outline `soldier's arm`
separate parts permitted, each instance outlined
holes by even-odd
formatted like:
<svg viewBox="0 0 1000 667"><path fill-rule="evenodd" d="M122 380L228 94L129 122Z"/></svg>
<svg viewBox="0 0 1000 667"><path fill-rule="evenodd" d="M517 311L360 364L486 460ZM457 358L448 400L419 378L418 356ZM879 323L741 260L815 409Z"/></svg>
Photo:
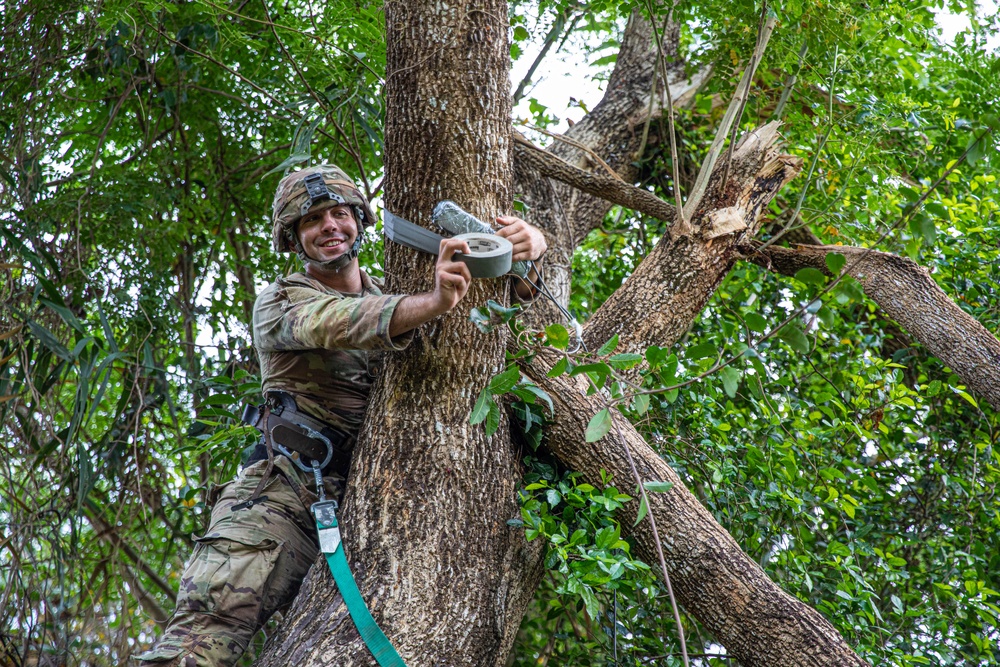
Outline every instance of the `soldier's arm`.
<svg viewBox="0 0 1000 667"><path fill-rule="evenodd" d="M390 333L390 322L396 310L405 297L397 295L367 295L360 297L341 297L324 293L304 286L289 285L283 286L273 285L260 294L254 309L253 323L255 347L265 351L280 351L318 349L404 349L409 341L409 336L398 339Z"/></svg>
<svg viewBox="0 0 1000 667"><path fill-rule="evenodd" d="M421 293L404 297L397 306L392 316L389 327L390 336L395 337L412 330L424 323L454 308L467 293L472 278L467 265L452 258L455 252L469 253L468 244L458 239L443 239L440 245L438 259L435 266L435 289L431 292Z"/></svg>

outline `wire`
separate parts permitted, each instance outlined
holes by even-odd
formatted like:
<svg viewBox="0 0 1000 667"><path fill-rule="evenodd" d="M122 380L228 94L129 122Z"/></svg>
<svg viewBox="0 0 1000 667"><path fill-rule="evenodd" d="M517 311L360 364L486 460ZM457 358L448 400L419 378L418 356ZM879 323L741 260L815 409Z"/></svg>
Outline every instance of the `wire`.
<svg viewBox="0 0 1000 667"><path fill-rule="evenodd" d="M575 348L568 351L569 355L575 353L581 349L588 351L583 340L583 333L582 326L579 322L555 297L551 292L544 280L542 267L531 260L527 261L529 271L523 276L514 275L529 286L536 292L551 301L564 317L569 325L574 329L577 343ZM532 281L528 276L531 269L535 271L537 282Z"/></svg>

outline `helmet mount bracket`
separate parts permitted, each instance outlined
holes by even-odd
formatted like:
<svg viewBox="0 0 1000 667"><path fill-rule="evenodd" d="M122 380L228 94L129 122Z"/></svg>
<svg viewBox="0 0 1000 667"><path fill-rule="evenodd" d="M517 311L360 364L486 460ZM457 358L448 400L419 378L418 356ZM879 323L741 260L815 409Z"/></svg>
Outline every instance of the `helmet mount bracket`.
<svg viewBox="0 0 1000 667"><path fill-rule="evenodd" d="M347 203L343 197L328 188L322 174L318 173L312 173L303 180L309 200L303 203L300 208L300 215L304 217L310 208L323 201L330 200L335 201L342 205Z"/></svg>

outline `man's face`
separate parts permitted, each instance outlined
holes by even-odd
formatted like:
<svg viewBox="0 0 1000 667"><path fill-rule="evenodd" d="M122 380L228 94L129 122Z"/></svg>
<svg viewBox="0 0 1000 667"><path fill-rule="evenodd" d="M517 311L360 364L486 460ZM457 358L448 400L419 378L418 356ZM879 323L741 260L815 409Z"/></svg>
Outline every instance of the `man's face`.
<svg viewBox="0 0 1000 667"><path fill-rule="evenodd" d="M297 226L299 239L308 257L321 262L334 260L350 250L358 236L358 226L351 208L345 204L311 211L301 218Z"/></svg>

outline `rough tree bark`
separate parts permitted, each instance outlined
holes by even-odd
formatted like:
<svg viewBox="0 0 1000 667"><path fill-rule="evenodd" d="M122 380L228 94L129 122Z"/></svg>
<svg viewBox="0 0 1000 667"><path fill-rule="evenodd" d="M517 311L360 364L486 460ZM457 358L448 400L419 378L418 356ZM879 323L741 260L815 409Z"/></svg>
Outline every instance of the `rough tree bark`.
<svg viewBox="0 0 1000 667"><path fill-rule="evenodd" d="M515 492L521 469L505 426L490 440L466 422L475 393L503 366L504 335L475 333L464 316L470 307L501 296L501 283L478 283L460 311L423 329L407 352L391 357L377 385L356 455L343 514L346 550L371 610L410 664L502 664L540 574L540 553L504 521L517 514ZM426 221L434 201L451 197L485 218L510 208L511 187L506 5L495 0L445 5L424 1L386 4L388 41L386 159L388 209L419 223ZM625 442L612 435L590 445L582 442L585 423L601 405L566 380L543 378L544 364L525 369L551 394L560 408L548 435L550 449L566 464L594 480L602 468L621 480L632 478L623 456L626 442L635 456L643 478L674 481L672 491L651 497L651 510L660 522L667 564L682 604L744 665L864 665L824 618L771 583L631 427L616 414ZM719 166L687 236L669 234L587 326L586 339L593 346L618 333L622 350L674 344L695 318L757 228L759 212L798 168L798 161L776 151L776 125L748 134L735 154L726 184L719 181L725 165ZM568 133L578 146L557 142L550 151L576 167L604 169L603 161L626 182L633 182L646 117L663 112L655 97L650 105L655 54L648 25L632 20L605 100ZM262 665L372 664L324 567L314 568L280 632L261 657ZM532 206L530 219L547 230L550 243L549 276L561 297L568 293L570 259L574 247L607 211L608 203L540 174L528 161L517 165L517 192ZM391 245L386 251L390 291L412 291L429 287L431 259ZM655 548L645 522L632 531L641 556L653 563ZM698 79L684 79L674 67L674 101L697 88Z"/></svg>
<svg viewBox="0 0 1000 667"><path fill-rule="evenodd" d="M482 336L469 321L468 310L490 298L501 300L508 285L504 279L476 282L463 303L451 314L422 327L406 352L389 356L372 395L367 420L356 449L343 512L344 544L364 598L408 665L503 665L541 572L538 549L505 522L519 513L516 500L521 454L512 444L505 425L491 439L467 421L476 393L504 366L505 333ZM511 209L509 54L506 2L493 0L443 4L429 1L386 3L387 40L386 208L419 224L428 222L434 203L451 198L484 219ZM312 569L278 639L267 648L259 665L372 664L324 567ZM386 249L389 292L411 292L432 288L433 258L389 243Z"/></svg>

